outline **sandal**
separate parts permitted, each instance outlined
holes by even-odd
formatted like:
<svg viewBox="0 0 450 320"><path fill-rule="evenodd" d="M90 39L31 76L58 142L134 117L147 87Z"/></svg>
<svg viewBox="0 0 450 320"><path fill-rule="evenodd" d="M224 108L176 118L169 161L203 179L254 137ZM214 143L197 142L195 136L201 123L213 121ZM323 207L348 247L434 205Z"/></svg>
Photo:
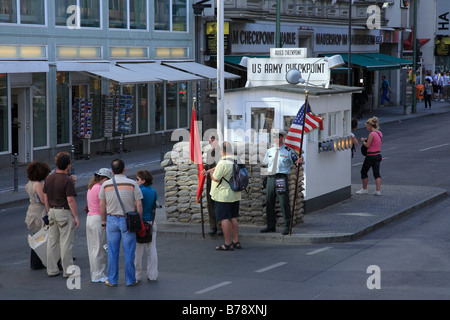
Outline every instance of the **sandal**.
<svg viewBox="0 0 450 320"><path fill-rule="evenodd" d="M228 245L227 246L224 242L223 244L215 248L216 250L221 251L232 251L233 249L232 243Z"/></svg>
<svg viewBox="0 0 450 320"><path fill-rule="evenodd" d="M232 245L234 249L242 249L242 247L239 241L237 242L232 242Z"/></svg>

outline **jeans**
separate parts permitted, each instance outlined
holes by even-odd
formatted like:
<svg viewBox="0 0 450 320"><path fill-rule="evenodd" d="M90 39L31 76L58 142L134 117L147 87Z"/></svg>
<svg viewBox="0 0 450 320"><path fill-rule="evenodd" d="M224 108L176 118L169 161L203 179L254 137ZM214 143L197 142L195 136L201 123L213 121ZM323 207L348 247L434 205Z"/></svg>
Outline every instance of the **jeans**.
<svg viewBox="0 0 450 320"><path fill-rule="evenodd" d="M135 261L136 239L136 233L127 231L126 222L126 217L110 216L109 214L107 218L106 230L108 249L108 281L113 285L117 285L118 281L120 244L121 240L123 244L124 256L125 276L126 284L130 285L136 282L134 259Z"/></svg>

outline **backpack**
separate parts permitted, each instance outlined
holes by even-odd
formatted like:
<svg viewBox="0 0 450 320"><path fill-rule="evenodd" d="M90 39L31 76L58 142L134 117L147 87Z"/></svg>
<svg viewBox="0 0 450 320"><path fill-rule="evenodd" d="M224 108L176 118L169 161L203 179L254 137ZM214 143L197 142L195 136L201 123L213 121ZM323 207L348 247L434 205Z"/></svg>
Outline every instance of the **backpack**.
<svg viewBox="0 0 450 320"><path fill-rule="evenodd" d="M233 164L233 168L232 175L229 181L224 178L223 179L229 183L230 187L233 191L239 191L246 190L247 187L249 183L249 178L247 170L245 164L241 163L240 163L235 159Z"/></svg>

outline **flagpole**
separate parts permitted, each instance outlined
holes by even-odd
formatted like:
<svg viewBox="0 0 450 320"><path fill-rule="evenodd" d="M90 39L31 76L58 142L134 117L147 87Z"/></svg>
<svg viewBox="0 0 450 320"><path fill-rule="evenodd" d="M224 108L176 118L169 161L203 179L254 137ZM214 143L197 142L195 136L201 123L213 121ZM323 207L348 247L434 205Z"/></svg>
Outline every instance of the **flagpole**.
<svg viewBox="0 0 450 320"><path fill-rule="evenodd" d="M291 235L292 234L293 222L295 215L295 206L297 197L298 189L298 184L300 169L300 164L297 164L297 165L294 196L292 207L290 223L289 231L289 235ZM309 90L305 90L305 101L303 114L302 127L301 140L300 142L299 157L302 157L302 149L304 134L305 129L306 115L308 104L308 98Z"/></svg>
<svg viewBox="0 0 450 320"><path fill-rule="evenodd" d="M199 199L200 203L201 219L202 239L205 240L204 223L204 217L202 201L203 198L201 194L198 200L197 198L197 202ZM193 108L196 109L196 101L197 103L196 97L193 97ZM200 178L198 183L201 183ZM195 120L197 120L196 118ZM198 164L197 165L198 167Z"/></svg>

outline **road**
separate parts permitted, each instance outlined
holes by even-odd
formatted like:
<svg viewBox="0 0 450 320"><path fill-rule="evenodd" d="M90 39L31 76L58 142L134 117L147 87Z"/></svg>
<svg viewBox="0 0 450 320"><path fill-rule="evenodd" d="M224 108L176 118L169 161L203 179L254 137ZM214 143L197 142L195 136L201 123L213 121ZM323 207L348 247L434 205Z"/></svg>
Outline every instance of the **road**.
<svg viewBox="0 0 450 320"><path fill-rule="evenodd" d="M74 257L76 265L81 269L80 289L68 289L67 280L61 277L47 278L45 270L34 271L29 269L29 250L26 240L27 231L24 221L26 205L5 209L0 214L0 239L2 244L0 266L0 299L118 299L181 300L171 312L182 315L184 307L188 307L190 301L213 300L222 305L228 301L257 300L261 305L268 300L391 299L439 299L448 300L450 296L450 214L450 199L446 198L354 242L313 245L291 245L262 242L242 242L244 249L231 252L219 252L214 250L214 246L222 242L222 238L192 239L159 236L157 240L159 263L159 276L156 282L143 282L132 288L125 287L122 267L118 287L112 288L90 282L83 212L81 226L75 233ZM383 184L418 185L441 187L450 190L450 184L448 180L450 147L444 138L447 130L443 123L450 123L450 113L439 116L388 124L381 128L384 134L382 168ZM361 157L358 153L352 161L352 181L358 183ZM155 187L162 196L162 176L155 175ZM77 198L79 208L84 207L86 193L80 193ZM358 130L356 136L367 135L363 130ZM295 304L288 304L289 308L294 308ZM369 176L369 183L374 183ZM267 312L271 313L269 304Z"/></svg>

